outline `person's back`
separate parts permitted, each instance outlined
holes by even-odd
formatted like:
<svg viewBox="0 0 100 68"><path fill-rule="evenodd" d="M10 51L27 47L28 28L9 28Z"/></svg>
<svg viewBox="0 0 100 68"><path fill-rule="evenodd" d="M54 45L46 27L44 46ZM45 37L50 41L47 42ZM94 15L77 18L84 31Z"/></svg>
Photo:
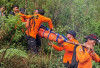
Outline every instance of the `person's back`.
<svg viewBox="0 0 100 68"><path fill-rule="evenodd" d="M38 30L41 25L41 23L46 22L48 22L49 26L50 29L54 28L53 27L51 19L39 14L38 14L33 15L38 17L36 18L32 18L34 19L30 20L30 26L33 26L31 28L27 29L26 34L31 36L35 38L36 38L36 36L38 32Z"/></svg>

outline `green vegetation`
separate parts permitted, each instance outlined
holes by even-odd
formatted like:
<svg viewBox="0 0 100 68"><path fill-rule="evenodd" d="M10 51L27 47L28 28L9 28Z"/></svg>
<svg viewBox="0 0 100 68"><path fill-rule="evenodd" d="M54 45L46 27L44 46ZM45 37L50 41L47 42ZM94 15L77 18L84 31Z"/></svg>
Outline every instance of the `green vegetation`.
<svg viewBox="0 0 100 68"><path fill-rule="evenodd" d="M20 8L24 7L26 10L25 14L33 14L34 10L38 8L43 8L45 11L46 12L45 15L46 16L51 18L53 23L55 27L54 27L56 32L62 34L66 35L66 31L70 29L72 29L76 31L77 33L77 40L79 40L82 44L84 41L84 36L90 34L90 33L94 33L98 35L100 39L100 4L100 0L0 0L0 5L5 5L6 7L6 11L8 14L11 10L12 12L12 5L16 5L15 4L20 6ZM0 17L0 65L1 63L0 68L64 68L62 61L62 59L64 52L58 52L52 48L48 46L48 44L49 40L45 39L42 39L42 46L39 54L37 55L33 55L27 52L26 47L27 47L26 40L21 38L25 37L24 36L24 33L19 29L25 29L23 24L22 23L19 19L19 16L16 16L14 17L10 15L8 15L8 18L4 17ZM96 54L97 53L100 57L100 44L97 44L95 47ZM100 64L93 61L93 68L99 68L100 66ZM15 29L15 25L19 26L17 27L19 28ZM21 24L17 24L18 21ZM43 24L46 25L48 24Z"/></svg>

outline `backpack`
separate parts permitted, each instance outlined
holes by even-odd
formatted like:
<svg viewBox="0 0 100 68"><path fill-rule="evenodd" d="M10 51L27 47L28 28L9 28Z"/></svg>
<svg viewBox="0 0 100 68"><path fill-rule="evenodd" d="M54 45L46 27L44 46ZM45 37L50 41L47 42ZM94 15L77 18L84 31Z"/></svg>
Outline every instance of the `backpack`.
<svg viewBox="0 0 100 68"><path fill-rule="evenodd" d="M72 60L72 64L71 62L70 68L77 68L78 64L79 61L76 61L76 49L78 45L75 45L73 55ZM85 50L83 46L82 47L82 48L85 53Z"/></svg>

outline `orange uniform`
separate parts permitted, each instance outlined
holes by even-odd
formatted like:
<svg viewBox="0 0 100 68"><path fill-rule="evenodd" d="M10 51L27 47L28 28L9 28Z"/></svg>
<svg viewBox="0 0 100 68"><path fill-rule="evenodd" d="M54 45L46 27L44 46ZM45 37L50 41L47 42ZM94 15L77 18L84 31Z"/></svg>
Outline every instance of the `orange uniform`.
<svg viewBox="0 0 100 68"><path fill-rule="evenodd" d="M63 57L63 63L65 63L69 62L71 64L73 54L74 48L75 45L65 42L61 45L64 45L61 47L54 45L53 44L53 48L59 51L65 50L65 53ZM69 40L69 41L77 43L79 43L77 40L73 39L71 40Z"/></svg>
<svg viewBox="0 0 100 68"><path fill-rule="evenodd" d="M79 68L92 68L92 60L97 61L95 62L99 62L100 60L97 54L96 53L93 55L90 53L88 53L86 48L85 47L83 52L82 46L78 46L76 49L76 58L78 62L79 60L78 67Z"/></svg>
<svg viewBox="0 0 100 68"><path fill-rule="evenodd" d="M19 13L14 14L16 15L20 15L20 20L23 22L27 22L25 21L26 15L24 14L19 12Z"/></svg>
<svg viewBox="0 0 100 68"><path fill-rule="evenodd" d="M51 19L43 16L44 15L36 14L34 15L39 17L38 18L34 18L30 21L30 25L28 29L27 28L26 33L27 35L32 37L36 39L36 36L38 32L39 27L40 27L42 22L48 22L50 30L51 28L52 30L53 26Z"/></svg>
<svg viewBox="0 0 100 68"><path fill-rule="evenodd" d="M27 16L25 14L18 12L20 13L16 13L16 15L20 15L20 19L22 22L26 22L25 17ZM15 25L15 30L17 27L17 25ZM20 29L22 30L23 33L24 31L24 29ZM18 21L17 24L20 24Z"/></svg>
<svg viewBox="0 0 100 68"><path fill-rule="evenodd" d="M18 14L21 15L20 18L22 22L26 22L25 17L27 16L25 14L21 13Z"/></svg>

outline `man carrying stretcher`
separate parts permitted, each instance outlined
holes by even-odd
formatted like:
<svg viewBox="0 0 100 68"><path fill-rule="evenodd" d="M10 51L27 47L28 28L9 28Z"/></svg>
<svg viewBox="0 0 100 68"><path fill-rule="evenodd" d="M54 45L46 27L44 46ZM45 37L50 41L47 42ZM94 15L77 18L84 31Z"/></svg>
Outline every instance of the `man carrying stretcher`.
<svg viewBox="0 0 100 68"><path fill-rule="evenodd" d="M47 43L55 49L59 51L65 50L65 53L63 57L63 62L65 66L66 67L70 67L70 66L72 59L74 48L75 45L65 42L61 44L63 46L59 46L55 45L51 42L52 43ZM76 35L76 32L72 30L71 30L67 32L67 35L68 41L76 43L80 43L75 39Z"/></svg>
<svg viewBox="0 0 100 68"><path fill-rule="evenodd" d="M36 42L36 36L38 32L39 28L41 25L41 23L46 22L48 22L50 30L51 29L53 29L53 25L51 19L44 16L43 16L45 12L43 11L45 10L39 9L40 10L35 10L38 12L33 15L38 17L36 18L32 18L31 16L31 18L27 20L26 25L27 30L26 31L26 37L28 44L28 48L31 53L37 53L38 52Z"/></svg>
<svg viewBox="0 0 100 68"><path fill-rule="evenodd" d="M77 60L79 63L78 64L78 68L92 68L92 60L97 61L95 62L100 62L100 60L99 56L95 53L94 48L95 44L98 42L98 39L97 35L93 34L89 34L89 35L85 37L86 41L83 45L84 45L84 50L83 50L81 45L76 48L76 56Z"/></svg>

